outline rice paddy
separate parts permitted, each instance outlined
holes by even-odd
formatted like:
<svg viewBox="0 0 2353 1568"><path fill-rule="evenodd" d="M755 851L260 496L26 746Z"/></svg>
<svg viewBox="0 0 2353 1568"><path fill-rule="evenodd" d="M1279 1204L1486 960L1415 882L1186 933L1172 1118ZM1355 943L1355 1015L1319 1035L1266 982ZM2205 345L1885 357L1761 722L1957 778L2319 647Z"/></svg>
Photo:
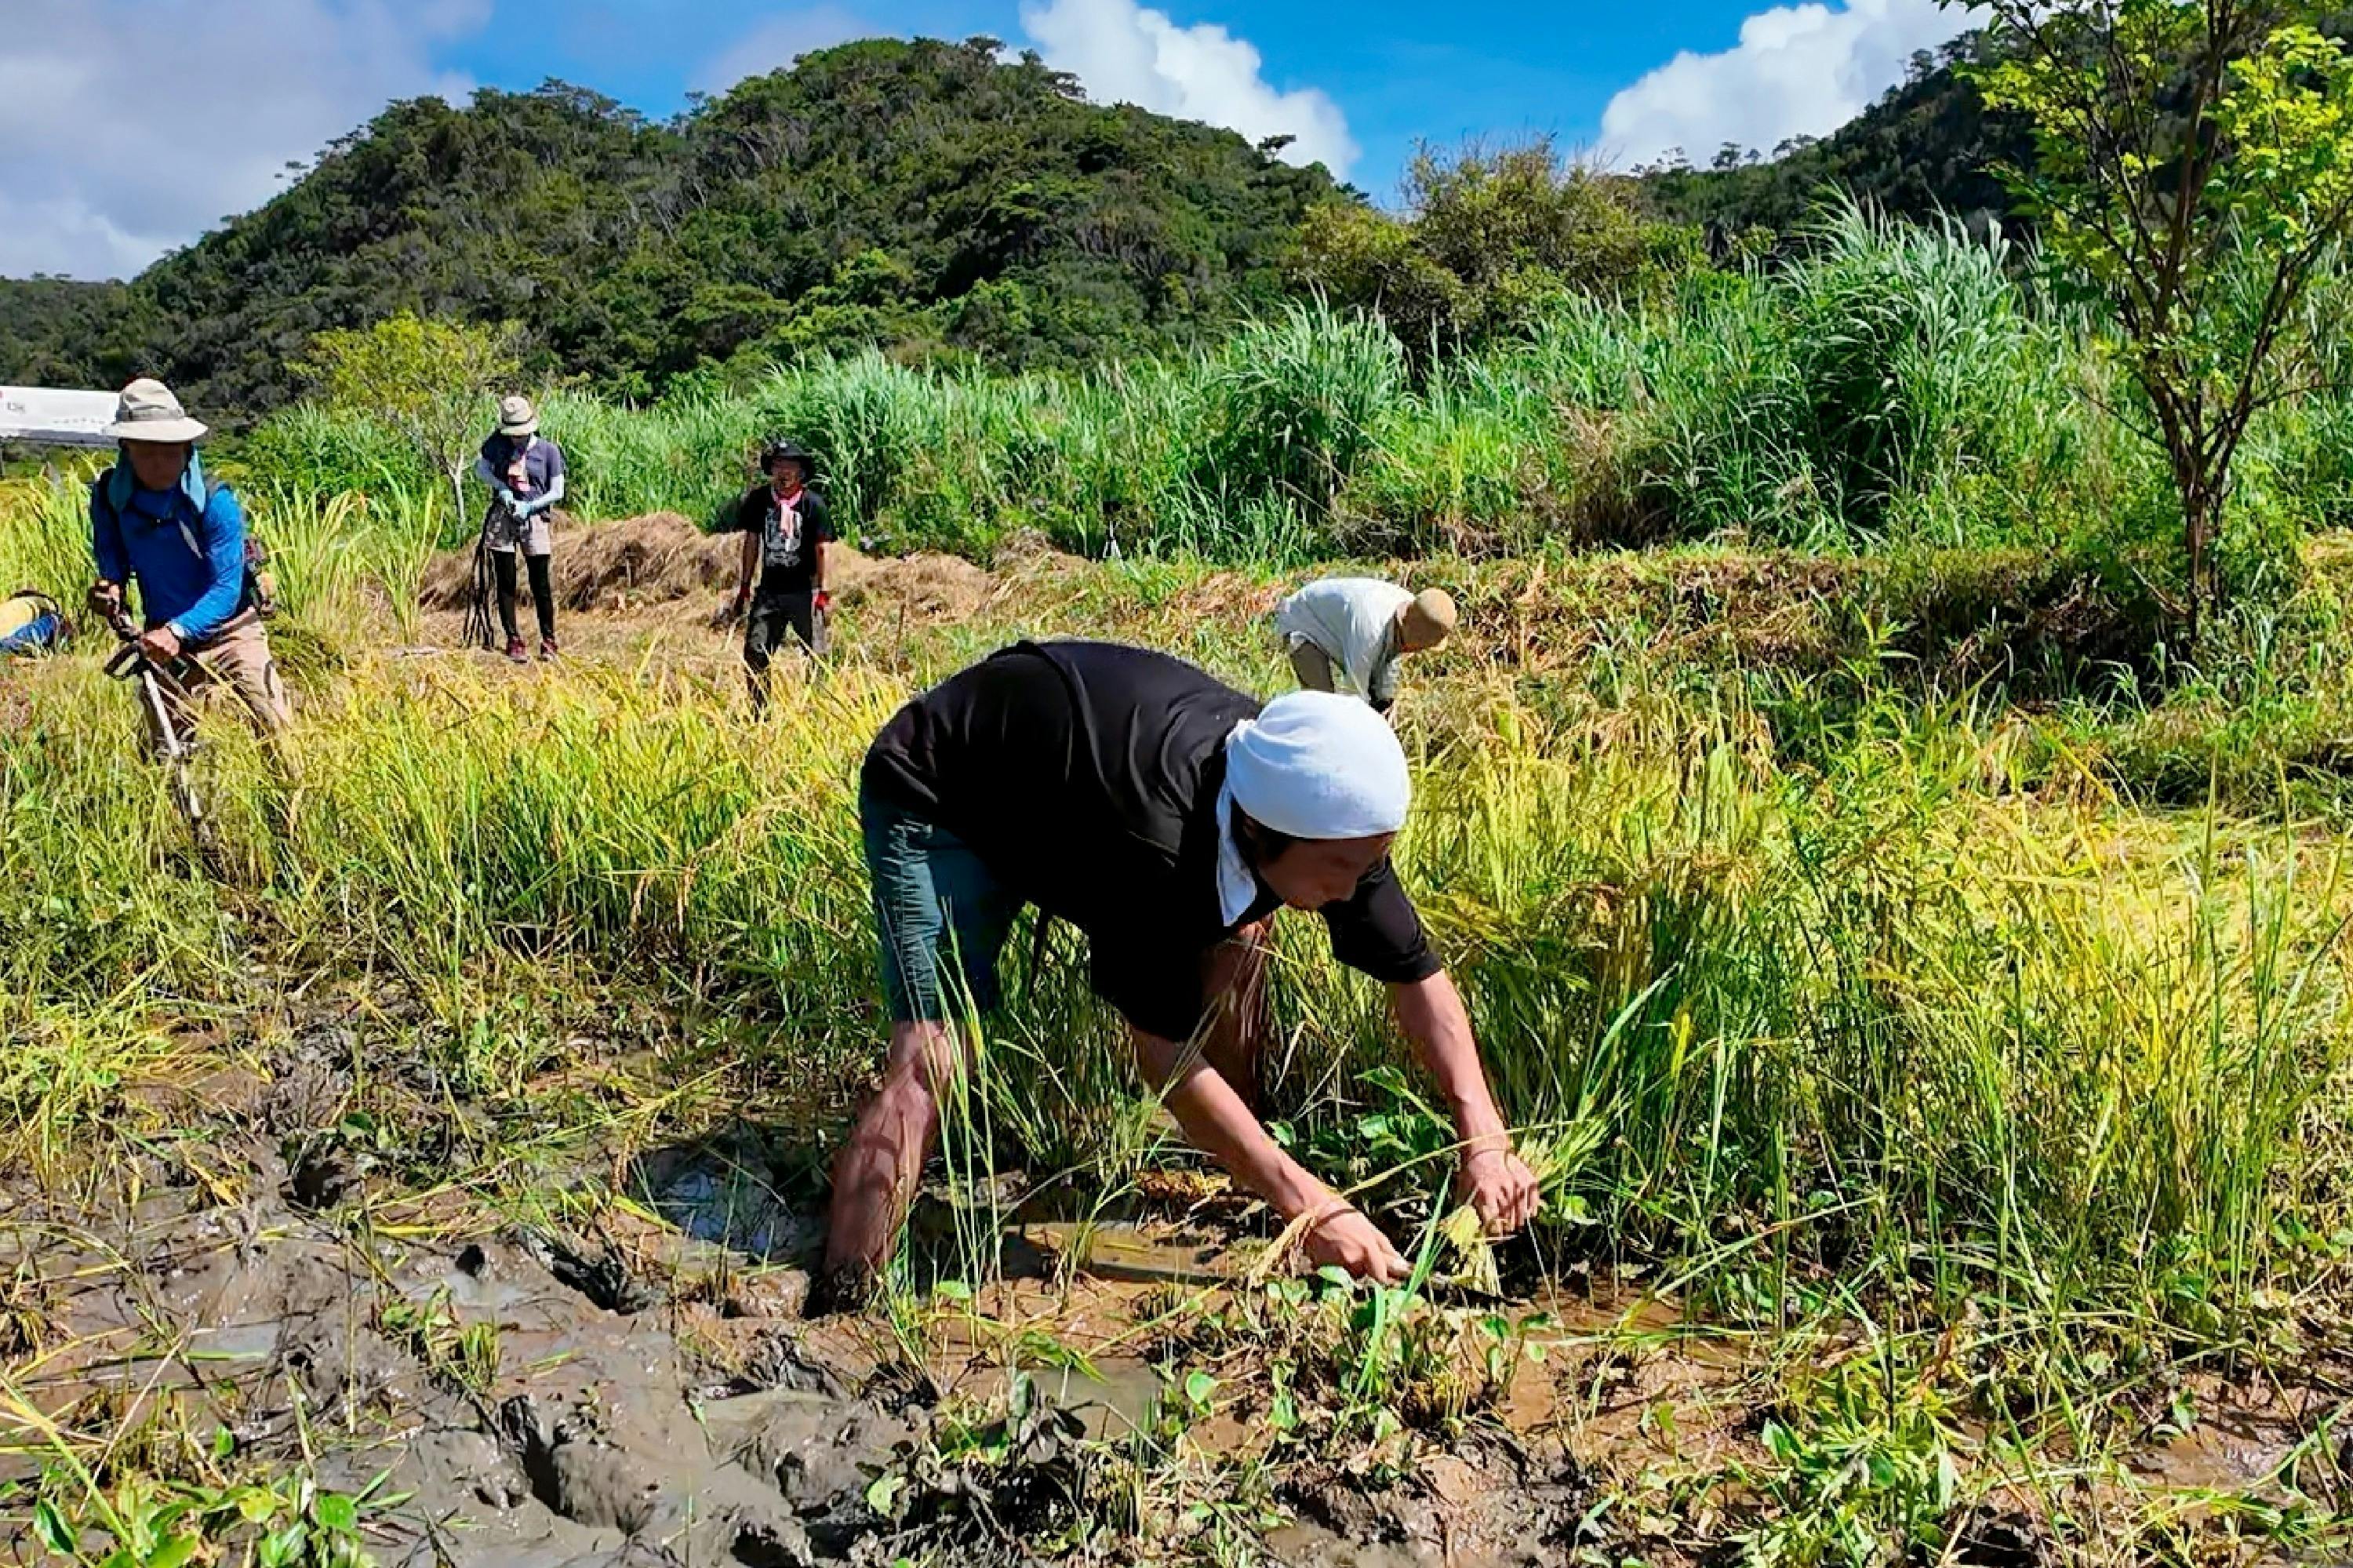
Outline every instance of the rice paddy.
<svg viewBox="0 0 2353 1568"><path fill-rule="evenodd" d="M958 385L865 362L779 380L754 397L861 378L887 409L813 414L873 536L980 556L954 594L919 594L912 569L849 577L828 662L793 668L757 719L692 571L566 609L565 663L518 671L459 645L456 614L418 604L443 520L394 460L328 484L293 462L296 418L246 443L243 482L283 564L279 644L302 700L292 768L217 723L200 763L216 824L197 853L87 642L0 683L0 1530L20 1559L120 1563L2207 1563L2344 1552L2348 1130L2340 538L2316 479L2277 591L2246 596L2185 669L2124 573L2031 527L2047 494L2114 497L2135 471L2058 392L1955 363L2078 374L2066 333L1945 240L1867 247L1771 288L1788 321L1854 324L1757 347L1715 303L1672 323L1569 313L1540 342L1422 388L1384 379L1382 344L1297 317L1293 355L1071 383ZM1294 1274L1265 1214L1182 1148L1127 1064L1071 936L1008 948L1008 991L880 1311L816 1325L798 1314L828 1156L883 1047L853 790L866 741L911 691L1017 636L1104 635L1169 649L1261 693L1287 674L1264 620L1280 592L1347 547L1431 551L1382 568L1455 592L1465 634L1416 664L1398 716L1419 790L1399 864L1456 979L1546 1203L1530 1235L1492 1251L1448 1223L1445 1132L1370 987L1333 965L1310 923L1279 923L1280 1136L1384 1224L1419 1266L1401 1289ZM760 422L715 391L702 413L553 407L591 515L709 508ZM76 589L79 504L70 480L0 493L0 575ZM1872 434L1827 408L1846 356L1891 353L1933 419ZM1314 418L1162 418L1151 378L1262 408L1295 360ZM1750 355L1746 393L1676 400L1668 374L1696 355ZM1563 388L1640 348L1643 396L1615 410ZM1904 323L1858 308L1905 266L1950 284L1909 291ZM1153 465L1117 445L1155 429L1216 444ZM1568 553L1609 520L1682 544ZM1537 499L1615 486L1552 537ZM929 408L941 429L854 445ZM1255 476L1218 503L1208 473Z"/></svg>

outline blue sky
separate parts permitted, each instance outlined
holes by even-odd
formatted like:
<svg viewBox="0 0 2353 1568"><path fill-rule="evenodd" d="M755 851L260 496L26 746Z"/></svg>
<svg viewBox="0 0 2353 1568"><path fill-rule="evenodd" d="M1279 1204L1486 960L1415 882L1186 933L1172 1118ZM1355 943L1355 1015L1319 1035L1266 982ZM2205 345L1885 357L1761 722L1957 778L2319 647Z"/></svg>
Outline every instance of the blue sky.
<svg viewBox="0 0 2353 1568"><path fill-rule="evenodd" d="M1265 79L1279 91L1320 89L1337 104L1363 154L1352 174L1376 198L1388 197L1417 138L1451 144L1470 136L1550 132L1567 147L1593 143L1610 97L1683 50L1710 53L1734 48L1749 7L1737 0L1659 0L1651 5L1494 4L1452 8L1378 0L1350 7L1306 0L1256 0L1223 5L1177 2L1155 6L1179 26L1218 23L1261 51ZM868 24L865 32L959 37L983 33L1018 47L1028 43L1018 5L974 0L851 0L831 6L786 7L744 0L711 0L681 26L675 6L654 0L499 0L492 26L444 49L442 62L500 87L531 86L546 74L565 76L658 113L681 107L688 85L733 42L773 18L831 14ZM515 34L535 35L553 46L543 51L511 48Z"/></svg>
<svg viewBox="0 0 2353 1568"><path fill-rule="evenodd" d="M1725 140L1767 149L1788 135L1831 131L1901 77L1910 54L1958 32L1967 16L1930 0L1659 0L1630 6L1514 3L1447 6L1373 0L1345 6L1294 0L14 0L0 3L0 276L124 276L278 189L284 171L396 99L433 91L458 101L480 84L527 89L554 75L660 115L811 48L876 34L995 37L1074 73L1092 96L1228 125L1252 137L1290 134L1295 161L1319 158L1386 205L1415 145L1551 133L1562 148L1624 166L1679 146L1702 161ZM152 115L91 114L99 82L201 80L211 112Z"/></svg>

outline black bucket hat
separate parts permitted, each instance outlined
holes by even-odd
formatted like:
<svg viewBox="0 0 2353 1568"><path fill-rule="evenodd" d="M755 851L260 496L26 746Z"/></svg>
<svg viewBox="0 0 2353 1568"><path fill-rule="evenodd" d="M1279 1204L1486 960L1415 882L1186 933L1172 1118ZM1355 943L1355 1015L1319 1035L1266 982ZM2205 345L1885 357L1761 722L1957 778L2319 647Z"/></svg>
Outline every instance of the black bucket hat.
<svg viewBox="0 0 2353 1568"><path fill-rule="evenodd" d="M763 443L759 463L760 471L765 473L772 471L774 463L780 459L790 459L800 462L805 480L814 479L817 466L812 454L797 442L783 437L772 437Z"/></svg>

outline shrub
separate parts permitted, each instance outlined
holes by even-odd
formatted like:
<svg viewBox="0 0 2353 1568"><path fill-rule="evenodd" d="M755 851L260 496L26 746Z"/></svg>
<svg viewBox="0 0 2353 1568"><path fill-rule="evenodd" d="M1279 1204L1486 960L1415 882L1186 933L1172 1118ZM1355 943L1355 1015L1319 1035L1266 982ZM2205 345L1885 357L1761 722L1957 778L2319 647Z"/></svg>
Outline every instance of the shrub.
<svg viewBox="0 0 2353 1568"><path fill-rule="evenodd" d="M1566 297L1632 297L1655 288L1693 254L1671 228L1638 217L1626 185L1562 161L1548 138L1491 153L1473 147L1450 158L1425 151L1414 159L1405 177L1407 215L1402 219L1335 200L1309 210L1289 265L1295 281L1326 298L1379 314L1425 370L1457 350L1474 350L1528 331Z"/></svg>

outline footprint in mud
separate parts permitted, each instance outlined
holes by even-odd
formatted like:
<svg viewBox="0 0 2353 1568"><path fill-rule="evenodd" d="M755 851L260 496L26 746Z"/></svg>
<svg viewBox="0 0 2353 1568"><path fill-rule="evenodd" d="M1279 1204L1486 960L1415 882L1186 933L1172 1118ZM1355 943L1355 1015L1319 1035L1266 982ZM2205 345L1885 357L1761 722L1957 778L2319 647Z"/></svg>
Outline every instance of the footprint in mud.
<svg viewBox="0 0 2353 1568"><path fill-rule="evenodd" d="M301 1213L316 1213L334 1207L358 1186L361 1172L350 1150L334 1142L317 1142L289 1150L288 1173L282 1191L288 1204Z"/></svg>
<svg viewBox="0 0 2353 1568"><path fill-rule="evenodd" d="M889 1415L863 1403L778 1389L663 1416L616 1389L609 1410L543 1404L528 1393L509 1398L494 1412L500 1446L521 1481L519 1493L569 1524L617 1532L638 1544L638 1557L607 1555L580 1559L584 1563L731 1562L754 1568L805 1568L842 1558L882 1526L863 1500L871 1478L917 1444L921 1422ZM643 1555L649 1542L667 1542L666 1552ZM478 1480L478 1496L495 1492Z"/></svg>
<svg viewBox="0 0 2353 1568"><path fill-rule="evenodd" d="M663 1493L663 1478L635 1457L604 1441L599 1434L548 1423L529 1395L518 1395L502 1404L497 1414L501 1430L517 1457L534 1497L543 1506L578 1523L616 1529L633 1536L653 1525Z"/></svg>
<svg viewBox="0 0 2353 1568"><path fill-rule="evenodd" d="M522 1238L526 1250L563 1286L578 1292L602 1309L630 1316L661 1304L666 1295L659 1286L635 1274L610 1243L594 1243L594 1250L547 1232L527 1231Z"/></svg>

